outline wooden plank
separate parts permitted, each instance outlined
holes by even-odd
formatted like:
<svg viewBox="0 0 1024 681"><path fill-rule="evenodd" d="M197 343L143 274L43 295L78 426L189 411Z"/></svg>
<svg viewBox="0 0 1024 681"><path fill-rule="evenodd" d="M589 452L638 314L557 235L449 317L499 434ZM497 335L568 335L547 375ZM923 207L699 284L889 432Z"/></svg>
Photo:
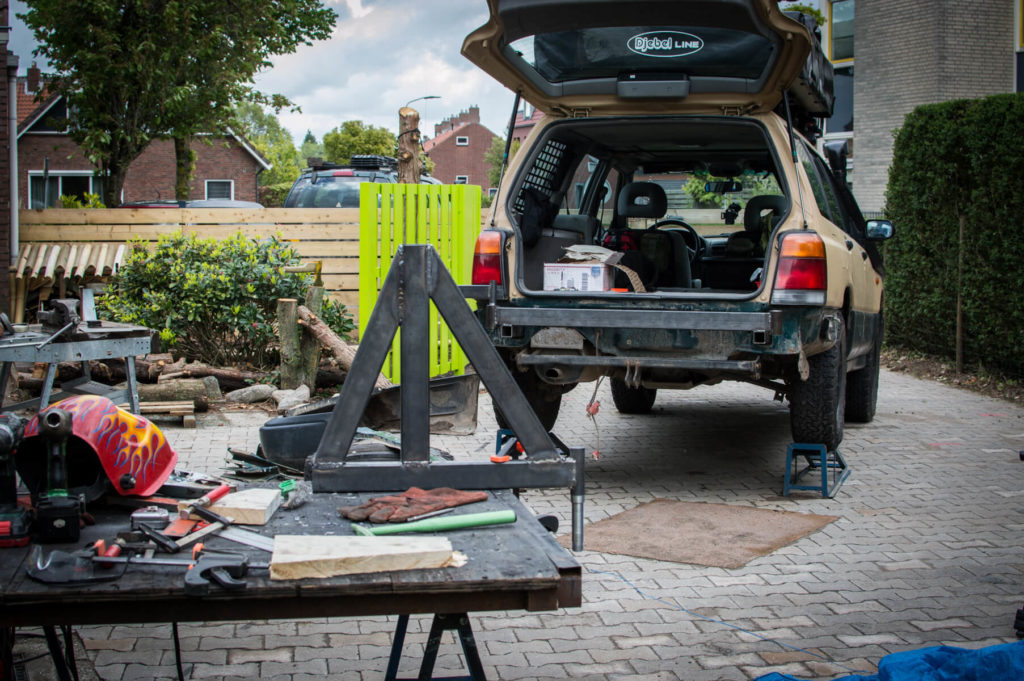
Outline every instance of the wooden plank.
<svg viewBox="0 0 1024 681"><path fill-rule="evenodd" d="M277 535L274 539L274 549L270 564L270 580L325 578L341 575L358 574L456 566L466 558L454 551L447 537L388 536L384 537Z"/></svg>
<svg viewBox="0 0 1024 681"><path fill-rule="evenodd" d="M280 507L282 499L280 491L272 488L252 488L228 494L210 506L210 510L221 515L232 518L234 523L238 525L264 525L268 523L276 510ZM186 509L190 503L189 499L178 503L179 511ZM197 515L192 518L197 519Z"/></svg>

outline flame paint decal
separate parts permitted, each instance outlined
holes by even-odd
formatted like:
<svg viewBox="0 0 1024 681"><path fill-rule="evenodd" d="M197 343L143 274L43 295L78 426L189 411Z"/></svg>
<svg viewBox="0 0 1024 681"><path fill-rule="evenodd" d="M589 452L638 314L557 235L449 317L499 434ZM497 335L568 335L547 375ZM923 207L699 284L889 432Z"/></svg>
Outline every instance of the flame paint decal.
<svg viewBox="0 0 1024 681"><path fill-rule="evenodd" d="M178 458L160 430L146 419L119 408L110 399L99 396L83 395L67 398L48 407L41 414L57 407L71 413L73 434L88 443L95 451L107 475L119 493L147 496L156 492L172 472ZM39 415L26 423L25 438L39 434ZM121 488L121 477L129 474L135 481L135 486L128 489Z"/></svg>

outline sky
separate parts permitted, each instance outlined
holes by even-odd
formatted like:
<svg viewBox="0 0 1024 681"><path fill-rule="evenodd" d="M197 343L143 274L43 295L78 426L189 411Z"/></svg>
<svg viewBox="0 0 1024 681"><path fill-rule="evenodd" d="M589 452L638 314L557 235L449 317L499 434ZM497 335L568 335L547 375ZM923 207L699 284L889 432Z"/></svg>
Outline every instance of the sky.
<svg viewBox="0 0 1024 681"><path fill-rule="evenodd" d="M258 74L255 85L264 92L284 94L302 109L297 113L282 111L278 118L299 146L308 129L321 141L323 134L351 119L398 132L398 110L411 100L433 94L440 97L412 103L421 115L420 129L426 137L433 137L434 125L475 105L480 107L481 123L498 135L504 136L515 96L460 55L463 37L488 20L487 0L324 0L339 16L331 38L274 59L272 67ZM14 14L26 11L23 0L11 0L11 49L19 58L19 73L23 74L33 61L34 40L30 32Z"/></svg>

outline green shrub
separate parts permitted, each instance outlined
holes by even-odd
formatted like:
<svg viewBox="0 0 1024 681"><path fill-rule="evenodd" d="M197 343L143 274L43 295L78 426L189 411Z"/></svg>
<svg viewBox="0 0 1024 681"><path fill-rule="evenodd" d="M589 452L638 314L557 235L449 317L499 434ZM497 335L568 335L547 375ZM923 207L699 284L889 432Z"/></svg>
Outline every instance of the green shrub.
<svg viewBox="0 0 1024 681"><path fill-rule="evenodd" d="M892 344L946 357L955 356L958 291L963 301L964 361L1019 374L1024 368L1024 359L1013 340L1024 334L1024 242L1020 218L1024 205L1024 186L1016 179L1024 175L1024 95L999 95L977 100L962 100L923 106L910 113L896 136L886 198L886 214L897 225L897 237L887 244L886 319L887 340ZM961 215L965 221L964 238L960 238Z"/></svg>
<svg viewBox="0 0 1024 681"><path fill-rule="evenodd" d="M299 258L295 250L275 237L258 241L238 233L226 240L204 239L178 232L161 236L152 252L140 243L134 243L122 266L99 302L115 321L142 325L159 330L161 341L187 358L219 366L248 365L262 369L274 368L279 362L279 345L276 327L277 298L297 298L302 302L311 274L284 273L284 266L298 264ZM355 328L343 305L325 299L321 319L344 338Z"/></svg>

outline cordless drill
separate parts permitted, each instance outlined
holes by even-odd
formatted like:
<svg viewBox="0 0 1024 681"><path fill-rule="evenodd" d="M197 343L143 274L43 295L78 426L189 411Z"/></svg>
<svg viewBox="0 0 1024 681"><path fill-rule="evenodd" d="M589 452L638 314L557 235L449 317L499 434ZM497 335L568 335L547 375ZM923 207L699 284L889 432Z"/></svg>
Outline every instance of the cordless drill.
<svg viewBox="0 0 1024 681"><path fill-rule="evenodd" d="M29 542L31 521L27 509L18 506L17 491L17 480L14 456L14 451L23 438L24 424L22 418L3 412L0 416L0 548L23 546Z"/></svg>
<svg viewBox="0 0 1024 681"><path fill-rule="evenodd" d="M66 455L66 442L72 431L71 414L63 409L51 408L42 413L39 420L40 432L46 442L46 471L47 483L46 489L36 504L36 532L38 541L42 543L56 542L63 543L78 541L80 532L81 501L69 495Z"/></svg>

